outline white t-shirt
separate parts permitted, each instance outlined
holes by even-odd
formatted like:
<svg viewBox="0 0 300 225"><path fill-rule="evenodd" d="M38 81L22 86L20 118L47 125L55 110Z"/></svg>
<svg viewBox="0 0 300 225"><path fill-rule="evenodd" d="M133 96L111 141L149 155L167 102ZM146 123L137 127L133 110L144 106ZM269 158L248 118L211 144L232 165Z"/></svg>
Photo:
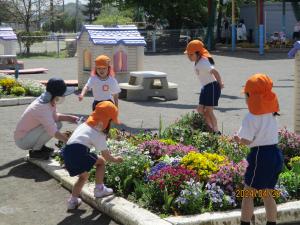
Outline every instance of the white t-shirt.
<svg viewBox="0 0 300 225"><path fill-rule="evenodd" d="M201 57L201 59L196 63L194 68L195 70L195 74L198 76L201 86L205 86L205 85L210 83L216 81L215 77L211 74L211 70L214 69L214 66L209 63L208 59Z"/></svg>
<svg viewBox="0 0 300 225"><path fill-rule="evenodd" d="M110 76L106 77L108 78L104 80L101 79L97 76L91 76L88 81L87 84L88 88L92 90L94 98L97 101L109 100L110 98L113 102L113 96L111 95L117 94L121 92L121 90L116 79Z"/></svg>
<svg viewBox="0 0 300 225"><path fill-rule="evenodd" d="M82 124L78 126L72 134L67 143L67 145L74 144L76 143L84 145L90 148L94 146L98 153L102 151L107 150L106 137L106 135L102 132L100 132L87 125L86 123L82 123Z"/></svg>
<svg viewBox="0 0 300 225"><path fill-rule="evenodd" d="M278 142L278 126L276 117L271 113L260 115L254 115L249 112L245 117L243 120L242 124L238 133L238 137L248 140L253 142L248 146L251 147L269 145L277 144Z"/></svg>

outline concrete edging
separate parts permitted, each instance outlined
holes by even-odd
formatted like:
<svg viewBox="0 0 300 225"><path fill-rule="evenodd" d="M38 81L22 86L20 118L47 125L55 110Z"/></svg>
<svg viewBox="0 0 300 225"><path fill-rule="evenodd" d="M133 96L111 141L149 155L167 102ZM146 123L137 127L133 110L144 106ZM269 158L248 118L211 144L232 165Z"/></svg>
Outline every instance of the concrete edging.
<svg viewBox="0 0 300 225"><path fill-rule="evenodd" d="M235 225L240 224L240 216L241 212L238 209L230 211L220 212L214 212L188 216L173 216L162 219L158 216L123 198L114 196L110 196L103 198L94 199L93 192L94 185L89 183L90 184L85 185L81 194L82 199L102 212L119 222L126 225L206 225L222 225L226 224ZM72 190L72 188L77 179L76 177L70 177L67 171L60 166L58 162L53 159L46 161L28 159L28 161L38 166L59 181L65 187L70 190ZM300 218L300 201L292 201L294 202L289 202L278 205L278 218L277 223L298 222ZM263 207L255 208L253 224L261 225L266 223L265 216L265 211Z"/></svg>
<svg viewBox="0 0 300 225"><path fill-rule="evenodd" d="M10 98L0 99L0 107L7 106L11 106L20 105L29 104L35 100L37 98L35 97L20 97L18 98Z"/></svg>

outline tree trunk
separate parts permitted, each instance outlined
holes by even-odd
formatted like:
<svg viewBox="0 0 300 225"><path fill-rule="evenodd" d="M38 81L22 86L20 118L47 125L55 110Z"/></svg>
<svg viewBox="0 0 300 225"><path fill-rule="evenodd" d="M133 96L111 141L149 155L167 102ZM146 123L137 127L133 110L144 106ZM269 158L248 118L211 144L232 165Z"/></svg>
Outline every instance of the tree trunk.
<svg viewBox="0 0 300 225"><path fill-rule="evenodd" d="M298 1L293 1L295 2L291 2L292 7L294 12L295 17L297 21L300 21L300 6Z"/></svg>
<svg viewBox="0 0 300 225"><path fill-rule="evenodd" d="M219 8L218 12L217 27L217 40L220 41L221 41L221 37L222 25L223 7L223 0L220 0Z"/></svg>

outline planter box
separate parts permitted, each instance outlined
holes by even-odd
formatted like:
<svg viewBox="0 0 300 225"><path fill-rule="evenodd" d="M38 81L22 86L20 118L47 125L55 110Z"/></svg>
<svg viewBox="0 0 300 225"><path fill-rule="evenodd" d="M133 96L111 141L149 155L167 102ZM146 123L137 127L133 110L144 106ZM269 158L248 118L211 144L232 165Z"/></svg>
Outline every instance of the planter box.
<svg viewBox="0 0 300 225"><path fill-rule="evenodd" d="M20 105L29 104L35 100L37 98L35 97L20 97L18 98L7 98L1 99L0 97L0 106L9 106Z"/></svg>
<svg viewBox="0 0 300 225"><path fill-rule="evenodd" d="M95 199L93 196L93 191L94 185L89 183L90 184L85 185L82 191L81 196L84 201L100 210L101 211L122 224L129 225L198 225L236 225L240 223L240 210L234 210L230 211L206 213L198 215L182 216L173 216L162 219L158 216L123 198L114 196L110 196L103 198L99 198ZM43 161L31 159L27 159L32 163L40 167L60 182L65 187L70 190L72 190L72 188L78 177L70 177L67 171L60 166L58 162L52 159L48 161ZM295 222L300 220L300 201L294 201L278 205L278 223ZM256 225L265 225L265 212L264 208L260 207L255 210L255 216L253 222Z"/></svg>

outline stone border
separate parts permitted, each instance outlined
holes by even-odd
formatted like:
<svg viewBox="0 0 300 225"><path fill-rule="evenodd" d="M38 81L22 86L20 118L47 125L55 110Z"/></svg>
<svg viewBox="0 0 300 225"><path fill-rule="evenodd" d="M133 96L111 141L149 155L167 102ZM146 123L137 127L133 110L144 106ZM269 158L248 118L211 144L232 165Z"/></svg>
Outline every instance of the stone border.
<svg viewBox="0 0 300 225"><path fill-rule="evenodd" d="M35 100L37 98L35 97L21 97L17 98L9 98L1 99L0 97L0 107L7 106L11 106L20 105L29 104Z"/></svg>
<svg viewBox="0 0 300 225"><path fill-rule="evenodd" d="M240 223L240 216L241 212L238 209L230 211L206 213L192 216L173 216L162 219L158 216L123 198L114 196L110 196L103 198L94 199L93 192L94 184L89 184L84 186L81 195L82 199L89 204L95 207L115 220L125 225L205 225L220 225L229 224L234 225ZM65 187L69 190L72 190L72 188L77 179L76 177L70 177L67 171L60 166L58 162L53 159L46 161L28 159L28 161L38 166L59 181ZM277 222L280 223L295 222L300 220L300 201L294 201L292 202L285 203L278 205L278 218ZM252 223L257 225L261 224L265 224L265 211L263 207L258 207L254 213L255 215Z"/></svg>

